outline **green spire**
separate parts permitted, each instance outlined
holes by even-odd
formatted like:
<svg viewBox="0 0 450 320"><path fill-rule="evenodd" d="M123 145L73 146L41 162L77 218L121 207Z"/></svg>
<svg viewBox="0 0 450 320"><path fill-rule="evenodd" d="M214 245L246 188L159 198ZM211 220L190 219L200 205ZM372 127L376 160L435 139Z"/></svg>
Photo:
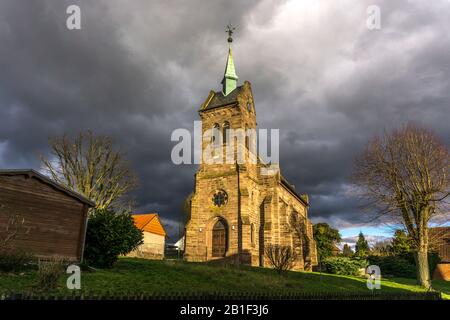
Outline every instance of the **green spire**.
<svg viewBox="0 0 450 320"><path fill-rule="evenodd" d="M229 24L227 27L227 31L226 31L229 35L228 39L229 47L227 62L224 75L222 82L223 88L223 92L224 96L226 96L234 90L236 90L238 77L236 73L232 55L231 42L232 44L232 34L235 28L233 27Z"/></svg>

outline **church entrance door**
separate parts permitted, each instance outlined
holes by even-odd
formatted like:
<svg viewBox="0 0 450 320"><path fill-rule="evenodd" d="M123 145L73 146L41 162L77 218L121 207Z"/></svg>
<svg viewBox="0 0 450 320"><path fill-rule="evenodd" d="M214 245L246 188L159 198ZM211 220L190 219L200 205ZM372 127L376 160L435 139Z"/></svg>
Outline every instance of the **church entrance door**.
<svg viewBox="0 0 450 320"><path fill-rule="evenodd" d="M225 225L223 221L219 220L215 224L213 228L212 235L212 256L215 257L221 257L225 256L226 248L226 229Z"/></svg>

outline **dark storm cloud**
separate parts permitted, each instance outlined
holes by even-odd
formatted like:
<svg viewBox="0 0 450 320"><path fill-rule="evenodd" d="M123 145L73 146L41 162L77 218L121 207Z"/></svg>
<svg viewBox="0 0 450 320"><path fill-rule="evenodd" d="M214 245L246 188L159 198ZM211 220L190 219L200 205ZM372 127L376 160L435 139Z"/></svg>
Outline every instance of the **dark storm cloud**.
<svg viewBox="0 0 450 320"><path fill-rule="evenodd" d="M328 221L336 227L364 224L368 219L359 212L348 184L352 159L371 135L410 120L432 128L449 144L448 120L450 81L450 41L447 32L450 28L446 13L450 9L448 1L421 2L417 1L378 1L382 15L382 30L371 31L366 28L366 8L373 2L363 1L167 1L7 1L0 2L0 167L39 167L37 154L48 152L47 140L49 136L89 129L112 136L127 153L140 178L140 186L135 193L139 211L157 211L166 220L175 241L182 200L192 191L195 166L174 166L170 160L172 130L181 126L191 130L200 105L211 89L218 89L225 63L226 47L224 27L230 20L239 27L234 41L234 55L239 81L251 80L258 114L258 125L262 128L280 128L281 138L280 151L282 172L298 190L311 196L311 217L316 221ZM66 7L71 4L79 4L82 14L82 30L70 31L65 27Z"/></svg>

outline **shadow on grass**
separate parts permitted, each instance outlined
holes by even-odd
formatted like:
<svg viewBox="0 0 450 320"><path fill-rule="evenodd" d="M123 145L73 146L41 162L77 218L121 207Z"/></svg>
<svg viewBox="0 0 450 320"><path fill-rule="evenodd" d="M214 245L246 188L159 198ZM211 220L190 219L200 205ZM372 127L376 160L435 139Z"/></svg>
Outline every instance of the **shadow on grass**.
<svg viewBox="0 0 450 320"><path fill-rule="evenodd" d="M314 272L303 272L291 271L279 276L273 269L236 265L232 263L221 263L217 261L206 263L190 263L176 260L156 261L132 258L125 258L120 260L113 269L105 271L105 280L111 275L119 273L125 276L121 279L116 279L116 284L121 286L123 280L129 285L134 285L146 289L157 289L149 282L155 282L161 285L158 289L163 290L187 291L198 290L209 292L250 292L264 292L268 290L284 292L346 292L344 293L355 292L365 293L369 292L366 283L366 279L357 277L327 274ZM413 291L420 291L420 289L413 290L408 286L397 286L391 282L382 285L380 292L392 292L405 293ZM146 277L147 286L143 286L135 281Z"/></svg>
<svg viewBox="0 0 450 320"><path fill-rule="evenodd" d="M314 272L303 272L291 271L281 276L272 269L256 267L184 262L179 260L167 260L159 261L134 258L122 258L110 269L99 269L94 272L82 273L82 289L87 291L100 292L107 291L115 293L132 292L153 292L168 293L172 292L239 293L259 293L276 292L289 294L316 293L357 293L366 294L370 292L366 285L366 279L357 277L333 275ZM408 279L400 279L400 281L392 280L382 281L382 290L377 290L378 293L406 293L424 291ZM35 281L35 274L30 274L24 277L10 276L0 278L0 288L18 292L24 290ZM65 290L65 276L60 283L60 290ZM448 286L443 284L444 289L449 293Z"/></svg>

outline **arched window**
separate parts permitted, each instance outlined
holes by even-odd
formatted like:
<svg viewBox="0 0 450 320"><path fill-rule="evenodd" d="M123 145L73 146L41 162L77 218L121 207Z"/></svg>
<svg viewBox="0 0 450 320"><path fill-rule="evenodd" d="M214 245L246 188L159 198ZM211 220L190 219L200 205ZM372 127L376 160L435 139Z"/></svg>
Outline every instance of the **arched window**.
<svg viewBox="0 0 450 320"><path fill-rule="evenodd" d="M220 125L217 123L216 122L213 126L212 133L211 142L215 144L213 145L218 145L218 144L220 140L219 138L220 134Z"/></svg>
<svg viewBox="0 0 450 320"><path fill-rule="evenodd" d="M250 226L250 235L251 245L252 247L255 246L255 233L254 226L253 222Z"/></svg>
<svg viewBox="0 0 450 320"><path fill-rule="evenodd" d="M228 121L225 121L223 124L223 143L226 144L228 142L229 138L229 133L230 125Z"/></svg>
<svg viewBox="0 0 450 320"><path fill-rule="evenodd" d="M248 128L244 127L245 141L245 145L246 149L249 149L249 138L247 133L247 129Z"/></svg>

